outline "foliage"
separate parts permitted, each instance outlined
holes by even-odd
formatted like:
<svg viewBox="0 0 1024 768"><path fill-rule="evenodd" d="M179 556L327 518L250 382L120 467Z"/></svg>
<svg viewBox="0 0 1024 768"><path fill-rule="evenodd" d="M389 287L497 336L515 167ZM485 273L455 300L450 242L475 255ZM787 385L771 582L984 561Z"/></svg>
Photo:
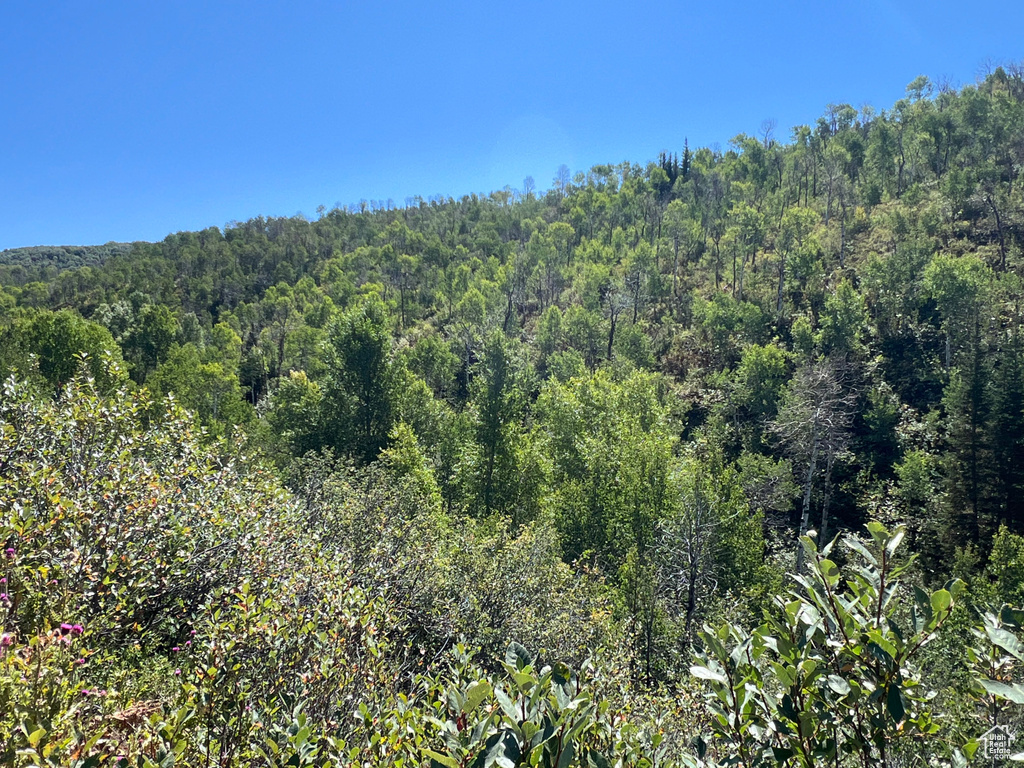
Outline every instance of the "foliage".
<svg viewBox="0 0 1024 768"><path fill-rule="evenodd" d="M895 556L905 533L902 527L890 532L876 522L869 525L870 541L866 544L848 536L844 542L858 562L846 579L831 557L836 539L819 550L812 538L802 539L808 553L809 573L793 577L797 587L788 597L779 597L762 625L750 632L730 623L704 632L706 655L692 673L707 681L717 747L729 755L724 764L774 764L810 766L825 762L885 765L896 753L927 764L932 754L942 754L942 726L928 705L933 694L922 689L917 659L922 648L934 638L948 618L964 583L956 581L930 594L915 588L907 617L898 600L907 598L901 579L910 565Z"/></svg>
<svg viewBox="0 0 1024 768"><path fill-rule="evenodd" d="M703 761L872 762L969 757L984 724L1016 722L1018 620L1012 608L1024 594L1019 564L1024 523L1024 201L1019 171L1024 135L1024 69L1010 65L956 90L915 79L904 98L882 112L835 103L786 141L740 134L727 145L662 153L657 162L560 169L547 192L526 181L523 190L322 210L318 219L261 217L135 245L25 250L0 255L0 375L13 375L0 403L0 539L14 554L2 562L0 696L17 718L2 721L2 764L196 765L473 764L518 761L670 765L710 715L694 708L689 662L695 647L750 685L718 687L728 719ZM906 564L883 551L904 532L917 561L909 570L940 602L917 605L907 588L881 585ZM952 572L970 583L940 628L944 586ZM819 552L799 542L814 533L847 542ZM794 549L796 587L777 602ZM557 721L571 739L532 738ZM511 640L531 649L502 664ZM848 535L873 520L872 525L866 545ZM516 715L502 708L497 690L516 701ZM732 625L699 639L698 626ZM464 713L470 690L488 693Z"/></svg>

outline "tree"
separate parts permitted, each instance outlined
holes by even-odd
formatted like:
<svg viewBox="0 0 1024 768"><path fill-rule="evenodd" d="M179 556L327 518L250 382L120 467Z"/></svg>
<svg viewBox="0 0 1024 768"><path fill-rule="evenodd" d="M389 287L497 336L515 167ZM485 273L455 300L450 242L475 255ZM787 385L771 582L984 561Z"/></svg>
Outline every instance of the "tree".
<svg viewBox="0 0 1024 768"><path fill-rule="evenodd" d="M538 322L536 341L542 360L549 357L561 348L563 339L563 312L556 306L549 306L541 315Z"/></svg>
<svg viewBox="0 0 1024 768"><path fill-rule="evenodd" d="M472 400L476 416L475 438L480 451L479 464L475 469L477 504L483 514L512 511L515 487L519 480L515 449L518 442L524 439L521 421L525 407L526 371L513 346L500 331L495 330L489 335L484 345L480 362L475 367L471 384Z"/></svg>
<svg viewBox="0 0 1024 768"><path fill-rule="evenodd" d="M818 213L810 209L799 207L793 207L786 210L783 216L776 242L776 249L779 255L779 271L776 306L776 312L781 324L783 313L783 304L786 268L786 259L791 253L805 249L816 250L818 245L810 236L819 219Z"/></svg>
<svg viewBox="0 0 1024 768"><path fill-rule="evenodd" d="M371 296L335 320L329 328L326 355L327 375L324 387L326 415L333 431L332 444L341 453L355 455L369 463L387 443L389 433L394 425L397 378L390 334L387 327L387 314L383 302L376 296Z"/></svg>
<svg viewBox="0 0 1024 768"><path fill-rule="evenodd" d="M596 368L601 356L601 343L602 339L601 318L595 313L575 304L567 309L563 317L562 326L563 337L567 345L579 352L589 370L593 372ZM621 306L618 311L621 312Z"/></svg>
<svg viewBox="0 0 1024 768"><path fill-rule="evenodd" d="M641 564L649 564L658 521L668 514L676 502L671 487L672 450L676 440L667 424L668 415L660 376L645 372L633 372L621 383L613 381L604 369L593 375L563 383L551 378L543 386L535 411L552 467L553 510L563 538L566 559L572 559L587 551L618 569L632 547Z"/></svg>
<svg viewBox="0 0 1024 768"><path fill-rule="evenodd" d="M950 255L941 254L934 257L925 270L924 279L926 290L935 300L942 317L942 328L945 334L945 367L948 372L954 362L955 355L961 351L974 348L980 340L980 314L987 299L987 290L991 277L991 270L975 256L954 257Z"/></svg>
<svg viewBox="0 0 1024 768"><path fill-rule="evenodd" d="M993 387L995 393L993 409L992 440L995 450L1001 518L1015 534L1024 533L1024 350L1019 329L1015 329L1007 340L999 360L1000 365L995 372Z"/></svg>
<svg viewBox="0 0 1024 768"><path fill-rule="evenodd" d="M736 297L741 301L743 300L744 280L745 270L748 259L753 263L765 236L765 218L759 211L745 203L741 202L733 208L731 215L736 223L735 228L736 244L741 255L738 274L736 272L736 262L734 257L734 289ZM738 286L736 283L738 277Z"/></svg>
<svg viewBox="0 0 1024 768"><path fill-rule="evenodd" d="M218 362L203 362L202 355L193 343L182 346L174 345L167 354L166 358L149 376L147 384L157 396L163 397L172 393L180 404L196 413L201 423L216 434L222 433L226 427L244 423L250 419L253 413L251 407L245 402L237 377L233 371L227 370Z"/></svg>
<svg viewBox="0 0 1024 768"><path fill-rule="evenodd" d="M848 280L842 280L834 292L826 298L824 310L821 319L820 343L823 353L835 356L845 356L862 350L860 339L865 329L868 315L863 297Z"/></svg>
<svg viewBox="0 0 1024 768"><path fill-rule="evenodd" d="M681 462L676 473L676 488L680 499L678 507L659 524L656 558L661 590L672 614L681 617L684 650L688 651L700 619L705 614L713 597L752 586L763 567L764 545L760 513L751 510L735 469L724 465L720 454L711 451L706 457L695 451Z"/></svg>
<svg viewBox="0 0 1024 768"><path fill-rule="evenodd" d="M142 383L151 371L163 360L178 336L179 328L176 320L168 307L163 304L146 304L138 314L132 328L128 331L124 344L125 355L132 367L132 375L135 382Z"/></svg>
<svg viewBox="0 0 1024 768"><path fill-rule="evenodd" d="M757 435L777 413L778 402L787 378L789 361L786 352L774 344L762 345L752 344L744 348L741 359L734 373L732 399L733 419ZM752 441L755 446L759 436Z"/></svg>
<svg viewBox="0 0 1024 768"><path fill-rule="evenodd" d="M559 197L564 198L567 194L570 187L571 178L569 166L563 164L558 167L556 175L553 181L553 186Z"/></svg>
<svg viewBox="0 0 1024 768"><path fill-rule="evenodd" d="M294 371L281 380L271 399L266 418L275 439L291 456L299 457L313 451L318 451L332 444L333 436L324 423L326 418L323 392L317 383L310 380L303 371Z"/></svg>
<svg viewBox="0 0 1024 768"><path fill-rule="evenodd" d="M83 362L83 356L87 356L89 373L102 391L108 391L124 378L120 349L107 329L100 325L86 320L72 310L61 310L57 312L42 311L14 326L14 333L8 344L17 344L15 337L21 336L25 351L34 356L37 370L54 391L59 390L79 372ZM29 370L21 370L22 375L28 374Z"/></svg>
<svg viewBox="0 0 1024 768"><path fill-rule="evenodd" d="M455 379L460 363L459 356L454 353L449 345L439 333L432 333L419 339L416 344L406 351L403 356L406 364L412 372L421 377L430 387L435 397L444 398L448 396L455 383Z"/></svg>
<svg viewBox="0 0 1024 768"><path fill-rule="evenodd" d="M843 455L849 443L855 395L847 389L845 381L847 374L842 363L833 357L814 363L809 363L797 371L786 391L777 417L772 423L771 428L793 458L795 465L802 468L803 495L798 537L804 537L810 528L812 492L822 462L824 462L824 490L819 535L824 537L827 532L832 473L836 459ZM796 572L801 573L803 568L804 548L798 544L796 551Z"/></svg>
<svg viewBox="0 0 1024 768"><path fill-rule="evenodd" d="M977 350L953 370L943 396L943 405L946 415L945 424L949 449L946 455L947 497L949 515L946 544L951 548L965 538L983 547L996 529L1000 515L996 471L998 467L991 425L993 413L992 368L982 348ZM1012 444L1001 447L1011 450Z"/></svg>

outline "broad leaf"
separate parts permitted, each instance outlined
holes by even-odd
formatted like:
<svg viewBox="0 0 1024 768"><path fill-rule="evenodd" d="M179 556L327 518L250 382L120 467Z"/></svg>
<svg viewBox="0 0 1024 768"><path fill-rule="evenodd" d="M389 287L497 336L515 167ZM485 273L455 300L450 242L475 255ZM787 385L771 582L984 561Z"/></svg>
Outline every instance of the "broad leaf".
<svg viewBox="0 0 1024 768"><path fill-rule="evenodd" d="M1015 684L1007 684L990 680L981 680L980 682L987 692L997 697L1011 701L1018 704L1024 704L1024 688Z"/></svg>
<svg viewBox="0 0 1024 768"><path fill-rule="evenodd" d="M902 722L906 715L904 700L898 684L894 682L889 685L887 693L886 702L887 708L890 715L896 723Z"/></svg>

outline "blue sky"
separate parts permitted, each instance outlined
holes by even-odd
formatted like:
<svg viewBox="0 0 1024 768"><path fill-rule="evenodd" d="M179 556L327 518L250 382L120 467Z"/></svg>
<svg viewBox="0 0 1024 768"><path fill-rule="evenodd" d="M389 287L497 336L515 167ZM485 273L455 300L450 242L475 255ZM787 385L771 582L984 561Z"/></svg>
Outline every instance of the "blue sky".
<svg viewBox="0 0 1024 768"><path fill-rule="evenodd" d="M727 142L739 132L756 133L765 118L774 118L782 139L793 125L813 121L830 101L887 108L919 73L958 84L972 82L988 62L1024 60L1024 2L973 4L893 0L830 3L704 2L386 2L217 0L140 3L103 0L60 2L10 0L0 7L0 247L160 239L170 232L214 226L259 215L315 214L316 206L441 193L454 196L520 185L528 174L545 190L562 162L579 171L597 163L652 160L660 150Z"/></svg>

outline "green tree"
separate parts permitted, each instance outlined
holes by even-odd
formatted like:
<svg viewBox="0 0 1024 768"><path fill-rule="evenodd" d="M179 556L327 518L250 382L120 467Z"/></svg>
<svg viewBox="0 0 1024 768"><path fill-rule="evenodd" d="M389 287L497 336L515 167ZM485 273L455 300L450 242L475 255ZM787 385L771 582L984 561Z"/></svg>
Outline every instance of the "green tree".
<svg viewBox="0 0 1024 768"><path fill-rule="evenodd" d="M179 331L177 321L169 308L163 304L147 304L139 312L132 327L127 333L124 343L125 356L131 365L133 379L141 384L151 371L164 359L177 338Z"/></svg>
<svg viewBox="0 0 1024 768"><path fill-rule="evenodd" d="M522 354L500 331L495 330L486 338L479 363L474 368L471 386L473 412L475 416L475 438L476 450L472 468L473 506L485 515L494 512L510 514L516 524L531 519L537 512L536 493L528 493L531 487L537 490L537 461L530 449L532 442L523 425L529 388L530 375Z"/></svg>
<svg viewBox="0 0 1024 768"><path fill-rule="evenodd" d="M828 354L840 356L860 351L862 347L860 340L866 329L867 311L863 297L849 281L843 280L826 300L820 323L821 327L819 336L822 351Z"/></svg>
<svg viewBox="0 0 1024 768"><path fill-rule="evenodd" d="M330 442L340 453L354 455L365 461L372 461L386 444L396 418L397 366L392 354L392 343L387 324L387 313L383 302L377 296L372 296L334 320L329 328L326 355L327 374L324 386L326 418L331 430Z"/></svg>
<svg viewBox="0 0 1024 768"><path fill-rule="evenodd" d="M80 371L83 355L88 356L88 371L102 391L108 391L124 377L120 349L108 330L101 325L86 320L72 310L61 310L57 312L42 311L16 323L8 342L12 346L21 344L27 353L35 356L35 365L39 373L53 390L60 389ZM22 375L29 374L29 370L21 370Z"/></svg>
<svg viewBox="0 0 1024 768"><path fill-rule="evenodd" d="M621 383L614 382L606 372L600 371L595 375L562 383L550 379L543 388L535 410L553 466L554 509L567 559L571 560L588 551L617 568L634 546L641 563L649 562L658 523L676 503L670 485L673 447L676 441L668 427L668 414L660 379L656 374L635 372Z"/></svg>
<svg viewBox="0 0 1024 768"><path fill-rule="evenodd" d="M192 343L182 346L174 345L147 380L147 384L155 394L161 397L173 393L180 404L196 413L201 423L216 434L222 433L226 427L247 422L253 414L252 408L245 401L236 375L218 362L203 362L203 355Z"/></svg>
<svg viewBox="0 0 1024 768"><path fill-rule="evenodd" d="M820 219L816 212L808 208L794 207L786 210L783 215L776 241L776 250L779 256L778 281L776 301L776 313L781 323L783 312L783 306L786 272L786 260L789 255L806 249L816 251L819 244L810 236Z"/></svg>
<svg viewBox="0 0 1024 768"><path fill-rule="evenodd" d="M955 360L955 355L975 347L980 340L981 313L987 298L987 288L991 279L991 271L975 256L956 257L947 255L939 255L934 257L925 270L924 281L926 289L935 300L942 317L942 328L945 334L945 367L948 372Z"/></svg>
<svg viewBox="0 0 1024 768"><path fill-rule="evenodd" d="M745 348L733 377L732 405L734 422L738 425L742 424L745 431L750 433L749 447L756 448L760 433L777 412L779 400L788 377L789 360L787 354L775 344L762 345L752 344Z"/></svg>

